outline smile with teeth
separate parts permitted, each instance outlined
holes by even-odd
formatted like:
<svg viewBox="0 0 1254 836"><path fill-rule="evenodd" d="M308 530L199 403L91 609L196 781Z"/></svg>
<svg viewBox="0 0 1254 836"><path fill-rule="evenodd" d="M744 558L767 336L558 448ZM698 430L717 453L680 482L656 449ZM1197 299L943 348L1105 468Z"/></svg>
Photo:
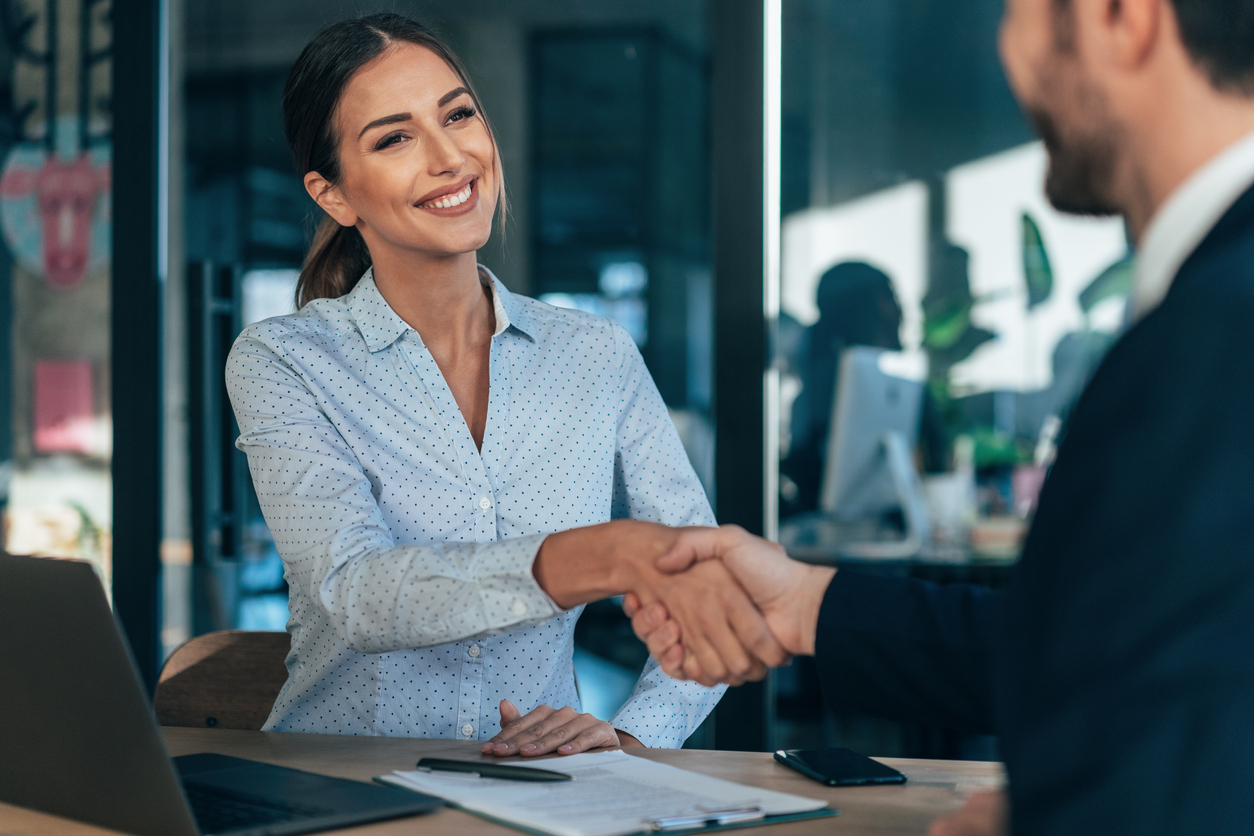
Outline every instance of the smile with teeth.
<svg viewBox="0 0 1254 836"><path fill-rule="evenodd" d="M468 184L460 191L454 194L445 196L419 205L418 208L451 208L459 205L465 202L470 198L473 188L473 180L472 183Z"/></svg>

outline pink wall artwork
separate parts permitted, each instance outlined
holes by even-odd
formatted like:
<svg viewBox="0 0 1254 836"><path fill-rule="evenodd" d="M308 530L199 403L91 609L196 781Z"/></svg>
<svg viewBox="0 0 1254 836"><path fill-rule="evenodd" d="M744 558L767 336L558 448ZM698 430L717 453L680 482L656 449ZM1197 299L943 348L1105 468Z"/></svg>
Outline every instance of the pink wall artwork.
<svg viewBox="0 0 1254 836"><path fill-rule="evenodd" d="M96 446L95 435L92 363L87 360L39 360L34 365L34 446L38 453L72 453L91 454Z"/></svg>

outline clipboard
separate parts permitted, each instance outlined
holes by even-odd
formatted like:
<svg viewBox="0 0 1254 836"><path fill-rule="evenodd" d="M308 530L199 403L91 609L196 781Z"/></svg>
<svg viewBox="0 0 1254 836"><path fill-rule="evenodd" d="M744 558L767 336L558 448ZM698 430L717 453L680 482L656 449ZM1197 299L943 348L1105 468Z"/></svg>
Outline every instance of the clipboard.
<svg viewBox="0 0 1254 836"><path fill-rule="evenodd" d="M641 834L665 834L669 836L753 827L838 815L825 801L726 781L613 750L534 762L534 767L571 773L573 781L546 783L522 782L430 772L396 772L375 780L440 797L450 805L490 821L524 832L546 836L637 836ZM709 823L684 828L682 818L703 817ZM753 810L757 815L749 819L732 820L737 812ZM648 823L676 819L679 826L664 827Z"/></svg>
<svg viewBox="0 0 1254 836"><path fill-rule="evenodd" d="M837 817L842 813L838 808L827 807L812 811L768 816L756 820L682 829L660 831L640 830L639 834L663 833L667 836L689 836L693 834L710 833L815 819ZM517 823L451 802L446 802L448 806L473 815L478 818L533 836L552 836L548 831L533 829ZM372 780L384 785L408 789L414 789L401 781L394 780L389 776L377 776Z"/></svg>

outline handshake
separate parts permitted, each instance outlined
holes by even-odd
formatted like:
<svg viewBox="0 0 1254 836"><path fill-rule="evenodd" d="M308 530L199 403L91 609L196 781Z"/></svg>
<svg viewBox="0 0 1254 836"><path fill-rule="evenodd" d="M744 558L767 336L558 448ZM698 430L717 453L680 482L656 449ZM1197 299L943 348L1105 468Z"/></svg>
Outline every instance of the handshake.
<svg viewBox="0 0 1254 836"><path fill-rule="evenodd" d="M777 545L749 534L737 526L673 528L645 522L624 520L552 535L545 541L532 568L537 580L559 606L568 606L621 593L635 631L668 675L710 686L720 683L735 685L763 678L768 668L785 664L794 655L813 655L819 610L835 569L794 562Z"/></svg>
<svg viewBox="0 0 1254 836"><path fill-rule="evenodd" d="M623 610L632 620L633 629L668 676L711 686L722 682L733 685L762 678L768 668L786 664L793 655L814 655L817 623L824 595L836 569L805 564L789 558L779 545L750 534L736 525L717 528L695 527L678 529L671 549L655 561L655 569L670 576L670 582L662 588L624 594Z"/></svg>
<svg viewBox="0 0 1254 836"><path fill-rule="evenodd" d="M764 677L768 668L785 664L793 655L814 655L821 606L836 569L792 561L778 545L752 535L737 526L675 528L626 519L552 535L543 544L532 568L538 582L558 604L565 607L622 593L624 611L631 617L633 628L668 675L710 686L723 683L734 685ZM962 808L931 823L928 836L1001 836L1006 832L1007 802L1003 791L975 793Z"/></svg>

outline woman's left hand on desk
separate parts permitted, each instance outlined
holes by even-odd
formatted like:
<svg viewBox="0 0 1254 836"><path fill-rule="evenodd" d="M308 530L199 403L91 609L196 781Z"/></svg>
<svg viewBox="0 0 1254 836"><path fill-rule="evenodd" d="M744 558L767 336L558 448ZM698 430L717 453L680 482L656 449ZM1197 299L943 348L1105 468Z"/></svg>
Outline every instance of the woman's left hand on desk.
<svg viewBox="0 0 1254 836"><path fill-rule="evenodd" d="M608 723L590 714L581 714L571 707L556 709L544 704L523 716L510 700L501 700L500 707L502 730L481 747L481 753L499 756L535 756L556 752L561 755L570 755L596 748L641 745L635 738L624 732L617 731Z"/></svg>

